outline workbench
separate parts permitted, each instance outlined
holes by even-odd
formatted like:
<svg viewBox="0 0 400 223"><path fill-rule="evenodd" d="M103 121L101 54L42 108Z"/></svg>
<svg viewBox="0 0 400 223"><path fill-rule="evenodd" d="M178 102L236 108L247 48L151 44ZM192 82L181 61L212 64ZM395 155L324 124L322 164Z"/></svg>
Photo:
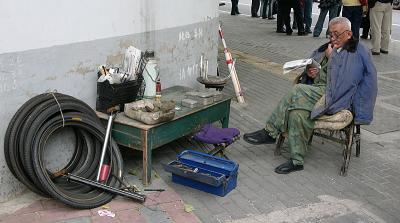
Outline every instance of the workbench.
<svg viewBox="0 0 400 223"><path fill-rule="evenodd" d="M170 121L153 125L148 125L132 119L126 116L122 113L118 113L114 120L112 130L112 137L117 143L126 147L142 151L143 163L142 181L145 186L151 183L152 155L152 150L184 136L188 135L197 131L205 124L220 121L223 128L228 128L230 109L231 96L223 95L222 99L209 105L201 105L195 108L187 108L181 106L181 100L184 99L185 92L194 91L189 87L175 86L162 91L162 100L172 100L176 101L177 105L180 109L176 110L175 117ZM99 118L106 122L108 115L97 111Z"/></svg>

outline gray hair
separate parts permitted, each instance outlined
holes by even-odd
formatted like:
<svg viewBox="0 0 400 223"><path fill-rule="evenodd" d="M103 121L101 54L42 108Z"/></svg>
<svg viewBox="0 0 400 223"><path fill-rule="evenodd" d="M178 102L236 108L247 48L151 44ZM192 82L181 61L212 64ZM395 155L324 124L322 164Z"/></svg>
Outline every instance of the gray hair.
<svg viewBox="0 0 400 223"><path fill-rule="evenodd" d="M340 24L344 25L347 29L347 30L351 30L351 22L345 17L336 17L332 19L329 23L329 27L333 25Z"/></svg>

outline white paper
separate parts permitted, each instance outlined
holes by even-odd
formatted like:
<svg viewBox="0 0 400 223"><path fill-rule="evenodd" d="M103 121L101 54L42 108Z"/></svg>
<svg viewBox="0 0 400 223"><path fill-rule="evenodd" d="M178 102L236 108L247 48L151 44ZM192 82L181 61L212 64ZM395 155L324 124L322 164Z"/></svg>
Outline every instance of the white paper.
<svg viewBox="0 0 400 223"><path fill-rule="evenodd" d="M107 210L98 210L99 217L100 216L105 216L113 218L115 217L115 213L111 212L113 211Z"/></svg>
<svg viewBox="0 0 400 223"><path fill-rule="evenodd" d="M124 57L123 65L122 67L124 72L128 74L127 80L129 81L131 80L135 80L137 71L139 69L139 65L141 57L141 50L138 49L132 46L130 46L126 51Z"/></svg>
<svg viewBox="0 0 400 223"><path fill-rule="evenodd" d="M283 74L285 74L296 69L303 68L307 66L307 65L311 65L313 67L320 69L321 67L321 65L313 59L311 58L309 59L305 59L297 60L286 62L283 66Z"/></svg>

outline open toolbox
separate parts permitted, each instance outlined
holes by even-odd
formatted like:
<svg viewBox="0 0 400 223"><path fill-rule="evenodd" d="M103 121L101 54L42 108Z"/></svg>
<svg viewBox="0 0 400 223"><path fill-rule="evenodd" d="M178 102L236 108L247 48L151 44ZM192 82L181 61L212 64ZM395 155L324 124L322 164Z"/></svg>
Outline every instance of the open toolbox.
<svg viewBox="0 0 400 223"><path fill-rule="evenodd" d="M224 196L229 192L236 187L237 183L238 168L239 166L236 162L196 151L186 150L177 156L177 160L173 161L163 167L165 170L172 173L172 181L190 187L220 196Z"/></svg>

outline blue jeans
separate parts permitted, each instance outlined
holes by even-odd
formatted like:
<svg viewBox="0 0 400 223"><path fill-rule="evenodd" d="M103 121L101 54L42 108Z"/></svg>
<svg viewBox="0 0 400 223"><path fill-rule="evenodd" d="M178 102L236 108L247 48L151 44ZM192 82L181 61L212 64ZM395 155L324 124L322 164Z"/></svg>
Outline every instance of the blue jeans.
<svg viewBox="0 0 400 223"><path fill-rule="evenodd" d="M320 9L320 13L316 24L313 32L313 36L315 37L319 37L321 32L322 32L323 26L327 14L329 11L329 21L336 17L337 17L338 9L339 9L339 5L332 5L332 6L328 8ZM328 34L328 29L327 32Z"/></svg>
<svg viewBox="0 0 400 223"><path fill-rule="evenodd" d="M351 29L354 38L358 39L360 35L359 34L362 18L362 6L343 6L342 12L342 16L347 18L350 20L351 24Z"/></svg>
<svg viewBox="0 0 400 223"><path fill-rule="evenodd" d="M272 10L273 4L275 0L262 0L261 3L261 14L262 18L271 18L273 17Z"/></svg>
<svg viewBox="0 0 400 223"><path fill-rule="evenodd" d="M305 0L304 10L303 17L304 17L305 29L307 30L311 28L312 20L312 12L313 0Z"/></svg>

